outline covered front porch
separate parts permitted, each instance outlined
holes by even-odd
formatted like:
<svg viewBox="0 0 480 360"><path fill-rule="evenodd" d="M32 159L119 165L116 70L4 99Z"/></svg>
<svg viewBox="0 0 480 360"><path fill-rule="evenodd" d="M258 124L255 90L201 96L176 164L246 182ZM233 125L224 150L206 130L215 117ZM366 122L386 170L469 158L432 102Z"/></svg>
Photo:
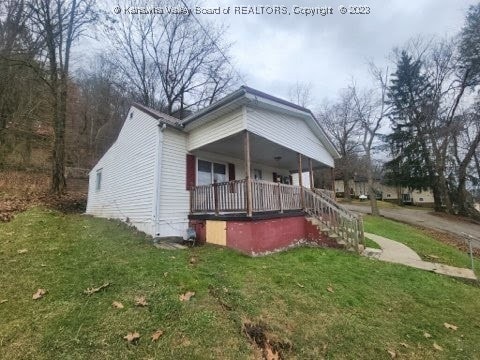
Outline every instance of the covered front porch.
<svg viewBox="0 0 480 360"><path fill-rule="evenodd" d="M190 215L209 214L213 216L231 215L251 217L256 214L275 213L281 214L305 209L305 195L302 188L314 189L314 169L325 168L333 169L317 160L309 158L302 154L245 130L237 134L205 145L190 152L195 160L195 165L190 164L191 172L195 169L195 186L190 187ZM323 190L324 195L333 196L333 191Z"/></svg>

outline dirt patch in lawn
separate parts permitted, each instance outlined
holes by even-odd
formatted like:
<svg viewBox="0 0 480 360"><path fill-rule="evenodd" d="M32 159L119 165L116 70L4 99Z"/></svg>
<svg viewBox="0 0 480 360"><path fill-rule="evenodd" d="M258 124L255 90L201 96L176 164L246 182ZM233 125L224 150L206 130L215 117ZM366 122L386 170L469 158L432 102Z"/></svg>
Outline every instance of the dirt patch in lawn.
<svg viewBox="0 0 480 360"><path fill-rule="evenodd" d="M254 344L258 348L261 353L262 359L269 360L280 360L285 359L284 353L292 349L292 344L287 341L281 341L269 332L268 325L261 323L255 323L248 321L244 321L242 330L252 344Z"/></svg>

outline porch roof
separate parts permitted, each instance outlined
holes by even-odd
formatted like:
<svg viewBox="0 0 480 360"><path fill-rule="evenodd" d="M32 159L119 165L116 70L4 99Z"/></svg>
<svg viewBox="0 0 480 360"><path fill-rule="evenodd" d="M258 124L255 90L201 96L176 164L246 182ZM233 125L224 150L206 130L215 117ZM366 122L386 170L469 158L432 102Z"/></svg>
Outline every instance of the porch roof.
<svg viewBox="0 0 480 360"><path fill-rule="evenodd" d="M250 133L250 152L251 162L279 169L287 169L292 173L298 172L298 156L297 152L255 134ZM229 137L221 139L211 143L207 144L196 150L227 156L238 159L244 160L244 133L238 133ZM312 160L312 166L314 170L328 166L316 160ZM309 171L309 162L305 157L302 162L302 171Z"/></svg>
<svg viewBox="0 0 480 360"><path fill-rule="evenodd" d="M209 106L187 117L182 123L186 130L188 131L200 125L215 119L219 116L243 105L251 103L269 109L273 109L295 115L303 118L322 141L333 158L340 158L340 154L327 135L320 123L309 109L302 107L290 102L246 86L241 86L238 90L228 95Z"/></svg>

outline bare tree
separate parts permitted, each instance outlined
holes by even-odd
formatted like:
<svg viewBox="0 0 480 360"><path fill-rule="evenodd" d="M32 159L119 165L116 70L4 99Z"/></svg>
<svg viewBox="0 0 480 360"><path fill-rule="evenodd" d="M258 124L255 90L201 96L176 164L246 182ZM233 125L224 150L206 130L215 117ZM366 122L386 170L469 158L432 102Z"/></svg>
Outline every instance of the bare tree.
<svg viewBox="0 0 480 360"><path fill-rule="evenodd" d="M313 101L312 92L313 87L312 83L308 82L309 83L301 82L297 81L294 85L290 86L288 92L289 100L294 103L307 109L311 105Z"/></svg>
<svg viewBox="0 0 480 360"><path fill-rule="evenodd" d="M133 98L147 106L154 107L162 107L166 101L159 93L159 72L149 54L150 40L154 30L155 16L133 16L127 13L121 13L113 18L109 18L106 28L106 39L111 45L110 54L106 58L124 77L122 81L124 86L131 93ZM160 30L160 36L164 33Z"/></svg>
<svg viewBox="0 0 480 360"><path fill-rule="evenodd" d="M452 149L456 163L457 171L457 184L455 194L453 199L458 206L458 213L462 215L480 219L480 213L473 207L473 203L468 195L467 186L468 181L478 182L480 179L480 168L476 154L480 148L480 104L478 102L468 110L457 117L461 118L457 120L457 128L453 135ZM474 176L475 170L468 171L471 163L477 170L477 177Z"/></svg>
<svg viewBox="0 0 480 360"><path fill-rule="evenodd" d="M1 75L0 80L0 166L30 166L32 143L36 141L38 137L35 133L34 128L43 117L47 103L44 95L45 91L44 85L38 81L37 74L42 72L41 65L36 59L38 48L27 23L30 13L24 1L7 0L0 3L0 71ZM22 161L14 160L19 158L19 154Z"/></svg>
<svg viewBox="0 0 480 360"><path fill-rule="evenodd" d="M344 197L348 202L350 199L350 182L354 175L358 158L359 142L361 131L359 118L355 112L354 94L351 88L340 91L339 98L335 103L325 102L319 114L319 119L333 139L341 157L336 163L336 169L341 173L344 185Z"/></svg>
<svg viewBox="0 0 480 360"><path fill-rule="evenodd" d="M84 34L88 26L97 21L98 15L94 8L95 0L30 0L28 5L32 12L31 24L36 34L44 46L44 55L47 60L48 75L45 79L50 90L52 102L52 120L54 132L54 141L52 157L52 178L51 191L60 195L66 188L65 173L65 127L67 115L68 90L70 59L73 42Z"/></svg>
<svg viewBox="0 0 480 360"><path fill-rule="evenodd" d="M399 133L408 134L403 129L409 128L416 135L408 139L399 135L397 138L402 145L409 142L413 151L421 155L424 171L427 175L428 185L432 188L435 201L435 208L438 212L444 209L448 212L453 212L451 193L448 178L448 164L450 156L449 151L453 135L458 127L458 115L470 91L472 85L470 73L471 69L462 65L455 43L452 39L432 39L427 42L418 41L410 42L398 58L397 63L396 84L390 86L390 99L394 105L396 116L393 120ZM401 80L398 74L404 74ZM407 74L408 66L411 71Z"/></svg>
<svg viewBox="0 0 480 360"><path fill-rule="evenodd" d="M375 87L360 94L354 85L352 85L352 90L355 103L355 112L360 122L363 134L362 146L365 154L367 178L368 182L368 192L371 208L372 215L379 216L379 211L376 198L377 197L375 186L373 156L372 152L375 142L378 138L379 132L388 112L387 99L388 68L384 71L371 63L370 66L370 71L375 83Z"/></svg>
<svg viewBox="0 0 480 360"><path fill-rule="evenodd" d="M82 158L84 168L92 166L114 142L118 135L131 102L130 94L122 87L123 83L119 79L118 71L104 56L100 55L91 61L89 68L78 72L76 84L78 100L74 111L70 111L73 124L68 124L72 127L67 132L67 157L77 156L79 147L84 146L88 154Z"/></svg>
<svg viewBox="0 0 480 360"><path fill-rule="evenodd" d="M125 69L129 81L137 92L141 94L140 99L147 105L159 108L169 114L177 113L181 118L186 110L193 109L209 104L222 95L228 92L237 79L231 68L228 52L229 45L224 44L223 37L225 29L208 23L202 24L193 15L182 15L158 14L150 16L131 16L127 14L120 14L118 20L114 19L107 32L114 45L114 60L120 69ZM163 7L170 2L157 0L153 3Z"/></svg>

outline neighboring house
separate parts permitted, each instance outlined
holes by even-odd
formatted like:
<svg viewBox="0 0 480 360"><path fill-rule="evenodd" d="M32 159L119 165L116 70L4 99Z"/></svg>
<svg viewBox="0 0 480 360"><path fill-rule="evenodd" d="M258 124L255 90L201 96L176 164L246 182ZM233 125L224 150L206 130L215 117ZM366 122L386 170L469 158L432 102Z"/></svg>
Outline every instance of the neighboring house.
<svg viewBox="0 0 480 360"><path fill-rule="evenodd" d="M403 203L405 204L421 206L433 206L434 202L433 193L431 189L421 190L415 190L408 188L402 188L390 185L383 184L379 180L375 180L374 186L378 196L378 199L386 201L398 202L399 197L401 198ZM351 179L349 183L350 190L353 197L357 197L361 195L368 195L368 181L363 177L355 177L355 179ZM335 179L335 191L337 196L342 197L344 196L344 184L343 179Z"/></svg>
<svg viewBox="0 0 480 360"><path fill-rule="evenodd" d="M304 238L324 238L319 229L305 221L305 211L323 221L319 204L329 207L336 206L322 193L307 189L296 173L303 172L302 178L313 179L313 168L332 167L339 154L313 115L309 110L259 91L244 86L217 102L189 116L182 121L138 104L132 105L117 140L90 172L89 193L86 212L95 216L120 219L155 237L185 236L188 227L194 228L199 240L229 246L250 253L263 252L286 246ZM294 176L299 186L292 185Z"/></svg>

